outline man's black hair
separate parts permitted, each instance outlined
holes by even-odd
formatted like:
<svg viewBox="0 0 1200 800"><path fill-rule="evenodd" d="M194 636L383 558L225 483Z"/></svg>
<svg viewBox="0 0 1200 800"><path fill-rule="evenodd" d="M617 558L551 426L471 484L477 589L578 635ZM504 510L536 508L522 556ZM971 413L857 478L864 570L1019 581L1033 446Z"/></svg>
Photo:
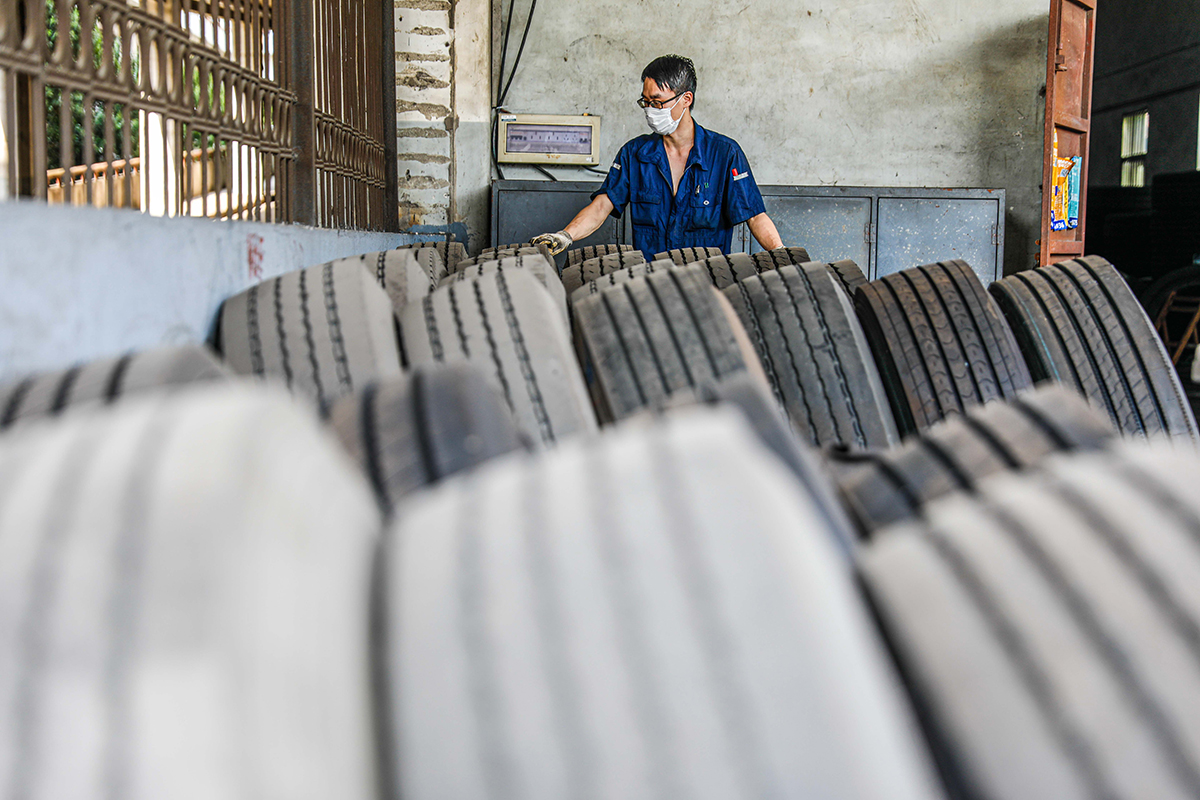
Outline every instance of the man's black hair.
<svg viewBox="0 0 1200 800"><path fill-rule="evenodd" d="M643 82L647 77L654 81L660 88L667 89L678 95L688 92L693 93L693 109L695 105L695 93L697 85L696 71L693 63L690 59L677 55L665 55L654 60L644 69L641 78Z"/></svg>

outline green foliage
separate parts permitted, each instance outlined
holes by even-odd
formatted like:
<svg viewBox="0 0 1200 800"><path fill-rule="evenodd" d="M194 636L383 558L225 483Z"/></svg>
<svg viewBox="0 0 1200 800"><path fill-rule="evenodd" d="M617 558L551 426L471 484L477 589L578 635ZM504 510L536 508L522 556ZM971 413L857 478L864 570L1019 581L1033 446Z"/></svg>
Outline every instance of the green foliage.
<svg viewBox="0 0 1200 800"><path fill-rule="evenodd" d="M49 169L61 167L63 89L52 86L45 86L45 97L47 164ZM135 110L127 109L124 104L111 104L110 109L114 133L114 150L110 157L116 160L123 157L122 148L125 125L129 125L131 157L139 155L139 117ZM72 133L71 152L72 165L84 164L85 121L83 92L67 92L69 121ZM94 64L98 69L103 60L103 33L99 20L86 38L82 29L78 6L72 6L69 33L72 55L77 58L84 43L90 38ZM106 161L110 156L106 151L105 132L105 104L96 100L92 105L92 140L94 161ZM48 49L52 52L58 43L59 23L54 0L46 0L46 24ZM113 69L119 68L122 59L121 42L117 38L113 43ZM138 59L134 54L130 66L136 80L139 67Z"/></svg>

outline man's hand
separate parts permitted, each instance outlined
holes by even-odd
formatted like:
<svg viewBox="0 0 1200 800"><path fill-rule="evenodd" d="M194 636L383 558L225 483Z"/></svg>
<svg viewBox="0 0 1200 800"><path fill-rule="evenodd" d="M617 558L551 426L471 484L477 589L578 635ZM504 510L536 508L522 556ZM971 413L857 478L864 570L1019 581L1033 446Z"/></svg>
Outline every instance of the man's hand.
<svg viewBox="0 0 1200 800"><path fill-rule="evenodd" d="M564 251L574 243L573 238L563 230L555 233L547 233L534 237L531 241L531 245L544 245L549 248L551 254L556 256Z"/></svg>

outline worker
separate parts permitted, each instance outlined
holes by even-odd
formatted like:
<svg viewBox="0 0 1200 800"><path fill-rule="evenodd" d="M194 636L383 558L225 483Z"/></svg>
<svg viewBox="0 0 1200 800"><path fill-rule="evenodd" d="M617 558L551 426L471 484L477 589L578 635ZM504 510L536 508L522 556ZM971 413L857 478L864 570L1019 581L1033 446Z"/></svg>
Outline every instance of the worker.
<svg viewBox="0 0 1200 800"><path fill-rule="evenodd" d="M697 80L693 61L677 55L668 55L653 60L642 73L642 94L638 100L652 133L640 136L623 145L605 180L589 204L561 231L539 235L532 240L533 244L545 244L555 256L598 230L610 214L619 218L626 204L631 204L633 243L650 260L656 253L683 247L716 247L726 254L731 250L733 228L745 221L758 243L767 251L783 246L776 227L766 213L764 203L742 148L732 139L699 126L692 118Z"/></svg>

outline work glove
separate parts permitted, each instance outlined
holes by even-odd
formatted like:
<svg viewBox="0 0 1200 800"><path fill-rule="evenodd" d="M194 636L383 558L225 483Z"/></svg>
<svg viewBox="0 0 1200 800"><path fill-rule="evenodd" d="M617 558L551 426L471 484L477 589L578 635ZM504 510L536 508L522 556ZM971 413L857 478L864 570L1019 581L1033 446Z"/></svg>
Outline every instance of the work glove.
<svg viewBox="0 0 1200 800"><path fill-rule="evenodd" d="M549 249L551 254L556 256L570 247L573 243L573 238L563 230L555 233L547 233L534 237L531 241L531 245L545 245Z"/></svg>

